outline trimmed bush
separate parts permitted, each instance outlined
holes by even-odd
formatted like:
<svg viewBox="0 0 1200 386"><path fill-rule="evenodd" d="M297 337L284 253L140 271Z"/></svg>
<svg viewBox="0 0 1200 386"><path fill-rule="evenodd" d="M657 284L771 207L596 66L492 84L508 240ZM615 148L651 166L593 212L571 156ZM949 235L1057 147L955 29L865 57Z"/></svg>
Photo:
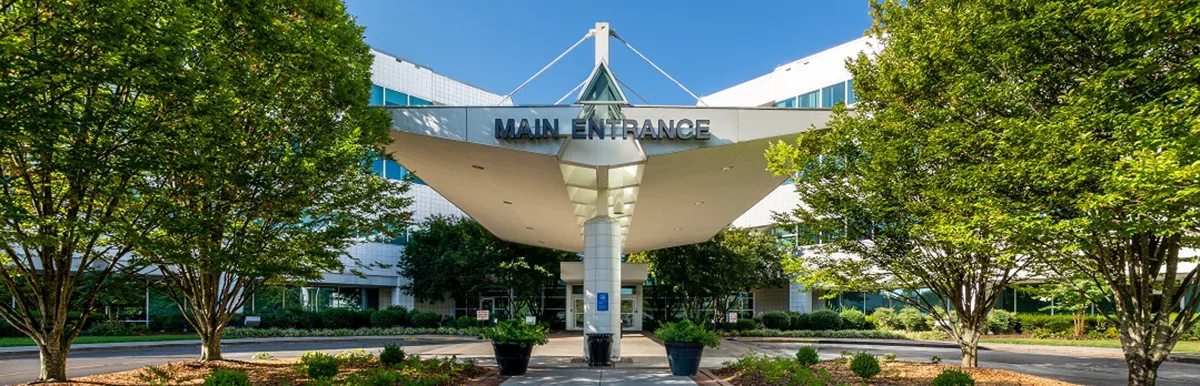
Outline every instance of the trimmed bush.
<svg viewBox="0 0 1200 386"><path fill-rule="evenodd" d="M795 330L783 331L771 329L757 329L753 330L725 333L724 335L728 336L743 337L775 337L798 338L855 338L878 339L904 339L906 334L894 331L870 330Z"/></svg>
<svg viewBox="0 0 1200 386"><path fill-rule="evenodd" d="M320 311L320 316L324 328L339 329L343 329L356 328L356 310L347 308L332 308Z"/></svg>
<svg viewBox="0 0 1200 386"><path fill-rule="evenodd" d="M970 374L961 371L950 369L946 369L932 380L932 386L974 386L975 382Z"/></svg>
<svg viewBox="0 0 1200 386"><path fill-rule="evenodd" d="M393 366L404 361L406 355L401 346L394 344L387 344L379 356L380 362L386 366Z"/></svg>
<svg viewBox="0 0 1200 386"><path fill-rule="evenodd" d="M839 315L843 321L842 328L859 330L862 329L866 329L866 315L862 312L856 309L847 309L842 311Z"/></svg>
<svg viewBox="0 0 1200 386"><path fill-rule="evenodd" d="M339 373L338 362L336 358L322 352L309 352L302 355L300 359L304 372L308 378L316 380L326 379L330 379L334 377Z"/></svg>
<svg viewBox="0 0 1200 386"><path fill-rule="evenodd" d="M797 360L803 365L807 367L810 367L820 362L818 351L814 346L801 346L796 355Z"/></svg>
<svg viewBox="0 0 1200 386"><path fill-rule="evenodd" d="M925 331L931 329L925 315L921 314L919 310L913 307L905 307L896 315L895 322L905 330L910 332Z"/></svg>
<svg viewBox="0 0 1200 386"><path fill-rule="evenodd" d="M419 328L436 328L441 320L441 316L431 312L413 312L410 317L412 325Z"/></svg>
<svg viewBox="0 0 1200 386"><path fill-rule="evenodd" d="M374 311L370 317L370 323L372 327L382 328L401 327L408 324L409 311L404 306L392 306L387 308Z"/></svg>
<svg viewBox="0 0 1200 386"><path fill-rule="evenodd" d="M755 329L757 326L755 320L751 319L739 319L736 324L736 331L746 331Z"/></svg>
<svg viewBox="0 0 1200 386"><path fill-rule="evenodd" d="M827 309L824 309L808 314L808 321L809 327L815 330L838 330L842 328L842 318L837 312Z"/></svg>
<svg viewBox="0 0 1200 386"><path fill-rule="evenodd" d="M126 326L124 322L116 321L109 321L93 325L85 330L81 335L92 336L128 336L133 334L130 328Z"/></svg>
<svg viewBox="0 0 1200 386"><path fill-rule="evenodd" d="M994 310L990 315L989 313L986 323L986 332L993 334L1012 334L1016 332L1018 325L1018 321L1014 314L1010 312L1002 310Z"/></svg>
<svg viewBox="0 0 1200 386"><path fill-rule="evenodd" d="M789 312L790 319L790 325L789 329L794 330L808 330L812 329L812 328L809 322L810 320L809 316L810 315L796 312Z"/></svg>
<svg viewBox="0 0 1200 386"><path fill-rule="evenodd" d="M771 329L785 330L789 329L791 324L790 317L785 311L772 311L763 315L763 319L764 327Z"/></svg>
<svg viewBox="0 0 1200 386"><path fill-rule="evenodd" d="M474 317L468 316L463 316L458 318L454 321L454 325L458 328L467 328L478 327L481 325L479 320Z"/></svg>
<svg viewBox="0 0 1200 386"><path fill-rule="evenodd" d="M896 327L894 324L896 315L894 309L887 307L880 307L875 309L874 309L870 315L874 319L877 328L885 328L898 329L903 327Z"/></svg>
<svg viewBox="0 0 1200 386"><path fill-rule="evenodd" d="M720 322L719 327L721 331L726 331L728 332L737 331L737 324L732 322Z"/></svg>
<svg viewBox="0 0 1200 386"><path fill-rule="evenodd" d="M218 369L213 372L204 378L204 386L250 386L251 384L247 375L243 372L231 369Z"/></svg>
<svg viewBox="0 0 1200 386"><path fill-rule="evenodd" d="M871 354L864 352L860 352L854 356L850 365L851 369L856 376L864 379L869 379L880 373L881 368L876 358Z"/></svg>

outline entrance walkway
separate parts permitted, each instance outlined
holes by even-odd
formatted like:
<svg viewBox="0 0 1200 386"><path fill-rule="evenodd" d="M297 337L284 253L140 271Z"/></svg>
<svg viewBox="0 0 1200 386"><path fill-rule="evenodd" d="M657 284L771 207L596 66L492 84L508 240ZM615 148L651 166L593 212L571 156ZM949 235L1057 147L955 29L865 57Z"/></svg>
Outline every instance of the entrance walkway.
<svg viewBox="0 0 1200 386"><path fill-rule="evenodd" d="M523 376L510 377L503 385L571 385L582 384L605 385L695 385L690 377L680 377L672 376L667 362L665 348L647 336L636 332L624 334L622 338L622 360L611 368L590 368L582 361L584 338L579 332L553 334L550 338L548 344L534 348L528 373Z"/></svg>
<svg viewBox="0 0 1200 386"><path fill-rule="evenodd" d="M534 369L529 370L526 375L512 377L501 385L578 385L582 384L631 386L636 385L693 385L697 384L689 377L672 376L669 370L657 369L648 370L630 369Z"/></svg>

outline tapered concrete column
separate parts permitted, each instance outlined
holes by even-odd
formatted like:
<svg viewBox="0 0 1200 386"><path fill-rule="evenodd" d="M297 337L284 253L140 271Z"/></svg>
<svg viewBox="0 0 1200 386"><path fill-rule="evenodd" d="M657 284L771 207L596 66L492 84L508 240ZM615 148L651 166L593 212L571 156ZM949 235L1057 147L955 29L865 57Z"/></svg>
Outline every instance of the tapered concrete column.
<svg viewBox="0 0 1200 386"><path fill-rule="evenodd" d="M591 219L584 224L585 247L584 256L584 284L585 302L584 319L585 323L584 334L603 333L613 334L613 340L611 358L615 361L620 358L620 335L621 331L620 310L620 263L621 245L619 221L605 216ZM598 295L603 293L608 295L607 310L603 311L599 310L597 304Z"/></svg>

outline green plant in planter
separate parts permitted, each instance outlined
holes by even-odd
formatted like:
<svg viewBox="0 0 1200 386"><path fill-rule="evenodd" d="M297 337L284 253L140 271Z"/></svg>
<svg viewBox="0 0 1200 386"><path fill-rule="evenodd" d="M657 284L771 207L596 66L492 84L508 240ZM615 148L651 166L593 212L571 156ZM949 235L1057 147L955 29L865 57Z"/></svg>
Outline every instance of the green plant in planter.
<svg viewBox="0 0 1200 386"><path fill-rule="evenodd" d="M547 334L545 328L540 325L531 325L527 324L522 320L513 319L499 322L495 327L484 329L481 335L482 338L490 340L496 343L507 343L511 342L520 344L523 347L529 347L548 343Z"/></svg>
<svg viewBox="0 0 1200 386"><path fill-rule="evenodd" d="M717 334L687 320L676 323L665 324L654 332L656 337L664 343L690 343L701 344L708 347L716 348L720 346L720 340Z"/></svg>

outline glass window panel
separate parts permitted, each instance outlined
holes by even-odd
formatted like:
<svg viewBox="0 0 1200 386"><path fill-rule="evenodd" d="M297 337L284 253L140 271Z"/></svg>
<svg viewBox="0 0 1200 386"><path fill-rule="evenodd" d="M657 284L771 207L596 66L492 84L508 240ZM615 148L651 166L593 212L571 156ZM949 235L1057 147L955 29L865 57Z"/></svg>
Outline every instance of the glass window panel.
<svg viewBox="0 0 1200 386"><path fill-rule="evenodd" d="M797 98L793 97L782 101L779 101L775 103L775 107L796 107L796 99Z"/></svg>
<svg viewBox="0 0 1200 386"><path fill-rule="evenodd" d="M384 89L380 86L376 85L372 85L370 94L369 105L376 106L383 105L383 101Z"/></svg>
<svg viewBox="0 0 1200 386"><path fill-rule="evenodd" d="M845 100L845 82L842 82L826 87L821 90L822 96L821 95L822 102L821 107L827 108L832 107L837 103Z"/></svg>
<svg viewBox="0 0 1200 386"><path fill-rule="evenodd" d="M846 82L846 93L847 95L846 104L849 105L855 104L857 100L853 86L854 81L855 80L851 79Z"/></svg>
<svg viewBox="0 0 1200 386"><path fill-rule="evenodd" d="M394 90L388 89L384 89L385 93L384 96L384 105L408 105L408 95Z"/></svg>
<svg viewBox="0 0 1200 386"><path fill-rule="evenodd" d="M404 178L408 171L394 161L390 160L385 160L385 177L389 179L400 180Z"/></svg>
<svg viewBox="0 0 1200 386"><path fill-rule="evenodd" d="M820 90L816 90L811 92L800 95L797 102L797 107L806 108L811 108L820 107Z"/></svg>
<svg viewBox="0 0 1200 386"><path fill-rule="evenodd" d="M372 170L376 175L383 176L384 160L382 159L377 159L373 162L372 169Z"/></svg>
<svg viewBox="0 0 1200 386"><path fill-rule="evenodd" d="M409 105L416 106L428 105L432 105L433 103L429 101L414 96L410 96L410 100Z"/></svg>

